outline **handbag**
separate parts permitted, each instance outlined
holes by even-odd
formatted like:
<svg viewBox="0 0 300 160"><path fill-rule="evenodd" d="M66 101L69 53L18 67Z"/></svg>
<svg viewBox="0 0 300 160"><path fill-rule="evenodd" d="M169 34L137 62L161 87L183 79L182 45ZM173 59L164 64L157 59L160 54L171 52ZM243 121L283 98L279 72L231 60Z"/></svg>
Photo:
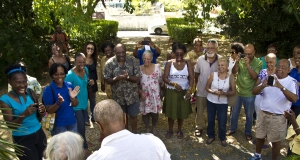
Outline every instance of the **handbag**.
<svg viewBox="0 0 300 160"><path fill-rule="evenodd" d="M41 122L43 128L51 132L52 132L55 126L56 116L56 114L54 113L50 114L47 112L43 118ZM49 84L48 88L49 86L52 92L53 99L55 100L54 91L54 90Z"/></svg>
<svg viewBox="0 0 300 160"><path fill-rule="evenodd" d="M237 101L237 94L236 94L232 96L228 96L227 98L228 104L228 106L233 106L231 107L235 106L235 105ZM234 79L234 77L231 73L229 81L230 88L230 92L232 89L231 83Z"/></svg>

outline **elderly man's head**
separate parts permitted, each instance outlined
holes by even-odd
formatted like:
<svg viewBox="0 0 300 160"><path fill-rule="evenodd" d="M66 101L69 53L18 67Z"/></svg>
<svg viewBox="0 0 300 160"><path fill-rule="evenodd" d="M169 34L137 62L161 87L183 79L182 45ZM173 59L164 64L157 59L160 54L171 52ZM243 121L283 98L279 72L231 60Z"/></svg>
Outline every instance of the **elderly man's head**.
<svg viewBox="0 0 300 160"><path fill-rule="evenodd" d="M48 144L46 149L45 152L47 159L48 160L67 160L65 159L72 160L77 160L82 159L84 158L83 139L79 134L68 131L61 133L56 135L52 137L50 143Z"/></svg>
<svg viewBox="0 0 300 160"><path fill-rule="evenodd" d="M290 62L286 59L281 59L278 63L277 67L276 68L276 76L280 79L287 77L290 70Z"/></svg>
<svg viewBox="0 0 300 160"><path fill-rule="evenodd" d="M122 110L120 105L115 101L110 99L106 100L104 100L96 104L95 108L94 109L94 116L96 123L100 129L101 135L104 138L109 135L119 131L125 129L126 120L125 115Z"/></svg>
<svg viewBox="0 0 300 160"><path fill-rule="evenodd" d="M115 54L118 62L125 62L126 58L126 46L123 44L117 44L114 49Z"/></svg>

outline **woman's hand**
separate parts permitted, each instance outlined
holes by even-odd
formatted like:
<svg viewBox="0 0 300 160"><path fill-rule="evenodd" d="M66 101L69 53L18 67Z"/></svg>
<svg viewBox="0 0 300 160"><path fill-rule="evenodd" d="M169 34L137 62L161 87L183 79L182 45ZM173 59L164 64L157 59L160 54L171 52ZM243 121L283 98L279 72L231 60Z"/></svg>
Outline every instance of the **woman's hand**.
<svg viewBox="0 0 300 160"><path fill-rule="evenodd" d="M59 93L58 95L58 99L56 103L59 107L64 101L64 99ZM70 87L69 90L70 92Z"/></svg>
<svg viewBox="0 0 300 160"><path fill-rule="evenodd" d="M92 79L90 79L88 83L91 87L92 86L95 84L95 81Z"/></svg>
<svg viewBox="0 0 300 160"><path fill-rule="evenodd" d="M69 89L69 94L71 98L75 98L78 94L80 92L80 88L81 87L77 86L72 90L71 88L67 88Z"/></svg>
<svg viewBox="0 0 300 160"><path fill-rule="evenodd" d="M36 111L34 110L38 109L34 106L37 104L33 103L35 104L32 104L28 107L26 109L20 116L26 117L30 115Z"/></svg>
<svg viewBox="0 0 300 160"><path fill-rule="evenodd" d="M46 110L45 106L41 103L38 104L38 109L39 113L43 114L47 111Z"/></svg>
<svg viewBox="0 0 300 160"><path fill-rule="evenodd" d="M176 83L175 88L177 91L181 91L182 89L183 88L179 85L177 84Z"/></svg>
<svg viewBox="0 0 300 160"><path fill-rule="evenodd" d="M185 95L185 100L189 100L191 98L191 94L188 90Z"/></svg>

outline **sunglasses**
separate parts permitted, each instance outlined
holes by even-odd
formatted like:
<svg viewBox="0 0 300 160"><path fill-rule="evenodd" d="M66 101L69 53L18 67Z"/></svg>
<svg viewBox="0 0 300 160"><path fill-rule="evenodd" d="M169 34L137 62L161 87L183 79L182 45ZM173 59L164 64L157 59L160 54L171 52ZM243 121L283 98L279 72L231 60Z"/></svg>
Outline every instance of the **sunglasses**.
<svg viewBox="0 0 300 160"><path fill-rule="evenodd" d="M94 50L94 48L92 48L88 47L87 50Z"/></svg>
<svg viewBox="0 0 300 160"><path fill-rule="evenodd" d="M237 53L235 52L229 52L232 54Z"/></svg>

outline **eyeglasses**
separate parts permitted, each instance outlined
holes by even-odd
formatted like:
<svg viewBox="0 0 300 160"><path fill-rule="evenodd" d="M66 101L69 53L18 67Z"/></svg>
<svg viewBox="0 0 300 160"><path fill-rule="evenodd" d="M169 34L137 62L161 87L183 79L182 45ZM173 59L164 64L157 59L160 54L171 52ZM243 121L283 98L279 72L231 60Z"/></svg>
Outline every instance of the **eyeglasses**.
<svg viewBox="0 0 300 160"><path fill-rule="evenodd" d="M94 48L92 48L88 47L87 50L94 50Z"/></svg>
<svg viewBox="0 0 300 160"><path fill-rule="evenodd" d="M65 74L63 73L57 73L55 74L53 75L58 77L59 76L65 76Z"/></svg>
<svg viewBox="0 0 300 160"><path fill-rule="evenodd" d="M287 67L279 66L280 65L276 66L276 68L285 70L286 68L287 70Z"/></svg>

